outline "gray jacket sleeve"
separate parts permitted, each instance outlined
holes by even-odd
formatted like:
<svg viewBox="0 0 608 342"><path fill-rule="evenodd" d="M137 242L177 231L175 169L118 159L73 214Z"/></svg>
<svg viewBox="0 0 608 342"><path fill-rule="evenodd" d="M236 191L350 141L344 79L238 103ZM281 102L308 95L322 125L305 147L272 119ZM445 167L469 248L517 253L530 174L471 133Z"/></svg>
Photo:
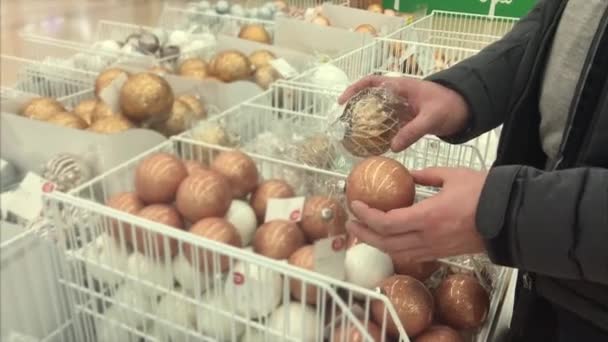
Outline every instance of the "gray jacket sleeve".
<svg viewBox="0 0 608 342"><path fill-rule="evenodd" d="M486 241L490 257L496 263L563 279L580 279L608 285L608 170L599 168L580 168L548 172L525 166L499 166L490 171L480 199L476 218L478 229Z"/></svg>
<svg viewBox="0 0 608 342"><path fill-rule="evenodd" d="M454 90L463 96L468 105L472 115L468 126L464 131L454 136L441 138L451 143L461 143L474 138L502 124L509 109L509 103L515 91L515 77L530 41L541 27L541 23L548 15L545 4L552 0L541 0L526 17L519 21L509 33L500 40L490 45L475 55L461 62L450 68L432 75L426 79L445 86Z"/></svg>

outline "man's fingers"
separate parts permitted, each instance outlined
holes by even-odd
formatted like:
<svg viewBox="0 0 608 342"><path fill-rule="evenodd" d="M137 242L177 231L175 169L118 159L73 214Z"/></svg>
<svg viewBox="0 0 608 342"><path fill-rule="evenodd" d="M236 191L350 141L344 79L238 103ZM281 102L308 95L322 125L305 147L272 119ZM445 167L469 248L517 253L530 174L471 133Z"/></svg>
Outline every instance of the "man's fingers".
<svg viewBox="0 0 608 342"><path fill-rule="evenodd" d="M431 168L427 168L422 170L410 171L415 183L420 185L438 187L442 187L445 181L446 174L449 170L448 168L435 167Z"/></svg>
<svg viewBox="0 0 608 342"><path fill-rule="evenodd" d="M382 251L390 254L399 252L405 250L417 250L421 248L425 248L423 240L420 234L416 232L407 233L392 237L381 236L362 223L357 221L349 221L346 226L347 230L358 238L362 242L374 247Z"/></svg>
<svg viewBox="0 0 608 342"><path fill-rule="evenodd" d="M430 133L433 123L429 115L418 115L412 120L404 125L393 139L391 143L391 148L393 152L400 152L414 143L426 135Z"/></svg>
<svg viewBox="0 0 608 342"><path fill-rule="evenodd" d="M433 252L430 248L426 247L423 247L415 249L403 250L392 254L391 257L395 260L407 260L414 263L418 262L422 262L433 261L437 259L433 254Z"/></svg>
<svg viewBox="0 0 608 342"><path fill-rule="evenodd" d="M354 83L347 88L339 98L338 101L339 104L342 105L348 101L351 97L360 91L366 88L379 86L386 81L383 77L375 75L371 76L367 76Z"/></svg>
<svg viewBox="0 0 608 342"><path fill-rule="evenodd" d="M354 201L351 205L352 212L358 220L364 223L371 229L381 236L387 236L406 233L414 231L424 224L425 213L430 202L424 201L417 203L410 207L396 209L385 213L377 209L371 208L364 203L359 201Z"/></svg>

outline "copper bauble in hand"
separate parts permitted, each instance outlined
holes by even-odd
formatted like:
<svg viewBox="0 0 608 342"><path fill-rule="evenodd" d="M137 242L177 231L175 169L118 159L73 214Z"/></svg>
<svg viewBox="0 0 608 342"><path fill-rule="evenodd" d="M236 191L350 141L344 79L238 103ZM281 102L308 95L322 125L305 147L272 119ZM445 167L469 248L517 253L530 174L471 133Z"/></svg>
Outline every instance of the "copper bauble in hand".
<svg viewBox="0 0 608 342"><path fill-rule="evenodd" d="M391 142L401 127L401 123L411 119L408 106L403 98L395 95L387 89L378 87L364 89L349 99L339 120L344 126L345 130L341 145L353 155L359 157L366 157L383 154L389 150Z"/></svg>
<svg viewBox="0 0 608 342"><path fill-rule="evenodd" d="M137 166L135 176L135 186L136 192L139 198L146 203L170 203L175 199L177 190L181 183L187 175L187 171L184 166L181 160L168 153L160 152L151 155L142 160Z"/></svg>
<svg viewBox="0 0 608 342"><path fill-rule="evenodd" d="M339 201L334 198L323 196L313 196L306 199L302 214L302 219L300 223L302 229L309 241L313 242L317 240L346 233L345 226L347 215L346 211L342 206Z"/></svg>
<svg viewBox="0 0 608 342"><path fill-rule="evenodd" d="M401 275L394 275L382 281L379 286L381 291L390 301L393 305L398 317L406 332L410 337L414 337L421 333L431 325L433 319L434 307L433 297L428 289L419 281L412 277ZM372 301L372 315L375 321L381 325L384 319L385 305L380 301ZM396 325L389 314L387 317L387 332L394 337L398 337L399 333Z"/></svg>
<svg viewBox="0 0 608 342"><path fill-rule="evenodd" d="M301 247L305 245L306 241L305 236L296 223L285 220L274 220L266 223L259 227L255 234L253 241L254 252L270 258L279 260L286 259Z"/></svg>
<svg viewBox="0 0 608 342"><path fill-rule="evenodd" d="M447 326L439 325L433 325L414 340L414 342L464 342L463 338L459 332Z"/></svg>
<svg viewBox="0 0 608 342"><path fill-rule="evenodd" d="M267 31L262 25L254 24L250 24L248 25L244 25L241 29L238 35L239 38L245 39L267 44L271 44L271 39L270 35Z"/></svg>
<svg viewBox="0 0 608 342"><path fill-rule="evenodd" d="M370 157L358 163L349 174L346 183L346 192L347 200L349 205L354 201L361 201L373 208L386 212L391 210L410 206L414 202L415 194L415 188L413 178L405 167L400 163L390 158L380 157Z"/></svg>
<svg viewBox="0 0 608 342"><path fill-rule="evenodd" d="M156 122L163 121L169 116L174 99L173 92L168 82L163 78L155 74L145 72L130 76L121 89L120 94L120 105L122 113L128 118L136 122Z"/></svg>
<svg viewBox="0 0 608 342"><path fill-rule="evenodd" d="M241 239L235 227L229 222L222 218L212 217L202 219L194 224L189 230L190 233L208 239L233 246L238 247L242 245ZM219 256L219 269L214 269L215 262L213 252L200 249L195 253L196 248L194 245L187 243L183 245L185 256L191 265L195 265L195 259L198 254L198 264L201 272L208 272L211 274L228 271L229 265L229 256Z"/></svg>
<svg viewBox="0 0 608 342"><path fill-rule="evenodd" d="M231 82L246 79L251 76L252 70L249 60L246 55L236 50L228 50L220 53L214 58L214 63L213 67L214 75L225 82Z"/></svg>
<svg viewBox="0 0 608 342"><path fill-rule="evenodd" d="M47 97L41 97L30 100L23 108L20 114L31 119L40 120L46 120L56 113L65 112L66 110L63 105L54 99Z"/></svg>
<svg viewBox="0 0 608 342"><path fill-rule="evenodd" d="M463 274L453 274L444 279L436 290L435 295L439 317L446 323L457 329L467 329L476 328L482 325L486 320L489 308L489 298L488 294L475 277L471 275Z"/></svg>

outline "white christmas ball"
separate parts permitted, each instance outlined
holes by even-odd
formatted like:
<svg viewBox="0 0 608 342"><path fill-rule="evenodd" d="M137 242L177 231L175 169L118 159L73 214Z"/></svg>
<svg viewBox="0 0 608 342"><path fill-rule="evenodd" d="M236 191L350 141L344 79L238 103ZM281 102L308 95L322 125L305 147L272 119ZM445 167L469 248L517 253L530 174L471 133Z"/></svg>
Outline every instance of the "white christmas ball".
<svg viewBox="0 0 608 342"><path fill-rule="evenodd" d="M209 43L208 41L202 40L197 39L190 42L188 42L181 48L182 52L190 52L194 51L198 52L208 47L210 47L214 45L214 43Z"/></svg>
<svg viewBox="0 0 608 342"><path fill-rule="evenodd" d="M190 38L190 36L187 32L180 30L176 30L170 33L167 45L172 45L181 46L188 42Z"/></svg>
<svg viewBox="0 0 608 342"><path fill-rule="evenodd" d="M99 236L93 241L76 252L80 254L86 261L85 267L88 274L93 278L103 283L110 285L114 285L122 281L123 275L115 272L127 273L128 256L126 251L119 246L112 237L104 233Z"/></svg>
<svg viewBox="0 0 608 342"><path fill-rule="evenodd" d="M272 329L281 333L285 330L287 336L299 341L318 341L317 336L322 335L323 324L317 324L317 319L316 310L308 306L301 303L291 302L280 307L270 315L268 322L268 326Z"/></svg>
<svg viewBox="0 0 608 342"><path fill-rule="evenodd" d="M350 81L347 75L343 70L338 67L328 63L321 65L316 69L311 77L311 82L316 85L322 87L342 90L349 86Z"/></svg>
<svg viewBox="0 0 608 342"><path fill-rule="evenodd" d="M194 304L175 296L167 295L160 299L160 301L156 309L155 314L158 317L187 330L193 330L194 328L195 312L196 308ZM190 335L161 322L155 322L153 335L161 342L185 342L194 341L194 338Z"/></svg>
<svg viewBox="0 0 608 342"><path fill-rule="evenodd" d="M121 52L125 54L132 55L136 53L137 51L138 53L137 48L130 44L125 44L120 50Z"/></svg>
<svg viewBox="0 0 608 342"><path fill-rule="evenodd" d="M121 47L119 43L114 40L103 40L105 41L100 41L93 44L93 48L95 49L99 49L111 52L117 52L121 50Z"/></svg>
<svg viewBox="0 0 608 342"><path fill-rule="evenodd" d="M235 301L236 310L238 314L255 318L266 316L270 313L281 303L283 287L283 284L281 275L269 269L252 264L245 264L241 262L237 262L234 267L229 273L225 283L225 292L229 298Z"/></svg>
<svg viewBox="0 0 608 342"><path fill-rule="evenodd" d="M257 16L260 19L267 20L271 20L273 17L273 11L267 7L262 7L258 9Z"/></svg>
<svg viewBox="0 0 608 342"><path fill-rule="evenodd" d="M99 72L105 69L108 65L107 61L104 57L100 56L89 56L86 61L86 70L90 71Z"/></svg>
<svg viewBox="0 0 608 342"><path fill-rule="evenodd" d="M243 5L237 4L235 4L231 6L230 10L230 14L234 16L243 17L245 16L245 11L242 6Z"/></svg>
<svg viewBox="0 0 608 342"><path fill-rule="evenodd" d="M138 252L134 252L129 257L127 261L127 270L130 275L138 279L137 286L143 294L151 298L156 298L158 295L160 291L152 286L158 286L166 288L172 288L173 284L173 278L169 268L165 265L155 261L144 255Z"/></svg>
<svg viewBox="0 0 608 342"><path fill-rule="evenodd" d="M228 299L229 294L213 293L210 291L204 295L201 302L201 306L196 313L199 331L206 336L211 337L218 341L233 341L238 339L244 331L244 325L237 320L231 318L232 310L237 308L238 304L234 303L232 307ZM228 313L228 316L213 310L220 309ZM205 308L205 305L212 309Z"/></svg>
<svg viewBox="0 0 608 342"><path fill-rule="evenodd" d="M113 309L112 314L115 315L115 319L131 327L143 328L148 320L143 314L138 312L149 313L152 311L152 303L151 299L143 294L137 286L131 283L127 283L126 285L120 286L112 297L112 298L117 305L112 305L111 308Z"/></svg>
<svg viewBox="0 0 608 342"><path fill-rule="evenodd" d="M215 9L218 14L227 14L230 9L230 4L227 2L229 1L221 0L216 3Z"/></svg>
<svg viewBox="0 0 608 342"><path fill-rule="evenodd" d="M205 279L205 274L202 273L194 268L187 259L181 253L173 259L172 264L173 274L175 279L180 284L181 288L191 295L195 295L196 285L198 282L199 288L201 293L207 289L207 284L213 287L213 279Z"/></svg>
<svg viewBox="0 0 608 342"><path fill-rule="evenodd" d="M255 213L252 208L247 202L240 200L233 200L229 209L224 218L231 223L237 230L241 238L242 244L243 246L247 246L251 243L257 227L257 219Z"/></svg>
<svg viewBox="0 0 608 342"><path fill-rule="evenodd" d="M205 0L201 1L200 1L197 6L201 11L203 10L210 9L211 7L211 5L209 1Z"/></svg>
<svg viewBox="0 0 608 342"><path fill-rule="evenodd" d="M135 342L139 341L139 336L134 334L122 327L119 323L111 321L106 319L96 318L95 322L96 342L114 342L118 341L131 342ZM111 308L105 312L103 316L110 317L114 317L116 312Z"/></svg>
<svg viewBox="0 0 608 342"><path fill-rule="evenodd" d="M363 243L360 243L353 246L346 251L345 262L345 275L347 281L365 288L372 289L376 287L382 280L394 274L394 270L391 257L387 254L373 247Z"/></svg>

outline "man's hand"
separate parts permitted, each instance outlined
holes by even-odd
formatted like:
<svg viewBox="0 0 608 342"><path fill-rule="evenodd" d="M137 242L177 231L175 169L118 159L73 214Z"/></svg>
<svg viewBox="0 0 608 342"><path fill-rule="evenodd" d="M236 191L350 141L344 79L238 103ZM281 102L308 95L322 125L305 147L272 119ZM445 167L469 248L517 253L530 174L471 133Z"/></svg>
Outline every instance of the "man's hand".
<svg viewBox="0 0 608 342"><path fill-rule="evenodd" d="M339 103L343 104L354 95L365 88L374 87L386 87L407 100L415 116L413 120L404 125L392 141L391 147L394 152L401 151L414 143L425 135L430 134L441 136L448 136L458 133L465 128L470 116L468 106L462 96L450 89L433 82L405 77L368 76L351 85L339 98Z"/></svg>
<svg viewBox="0 0 608 342"><path fill-rule="evenodd" d="M347 222L347 230L362 241L383 251L390 254L395 258L410 259L414 261L428 261L450 256L479 253L484 251L484 243L476 228L475 217L479 198L488 173L461 168L430 168L412 173L417 184L442 188L438 194L415 204L411 207L392 210L386 213L369 207L363 203L356 201L352 203L352 210L358 221Z"/></svg>

